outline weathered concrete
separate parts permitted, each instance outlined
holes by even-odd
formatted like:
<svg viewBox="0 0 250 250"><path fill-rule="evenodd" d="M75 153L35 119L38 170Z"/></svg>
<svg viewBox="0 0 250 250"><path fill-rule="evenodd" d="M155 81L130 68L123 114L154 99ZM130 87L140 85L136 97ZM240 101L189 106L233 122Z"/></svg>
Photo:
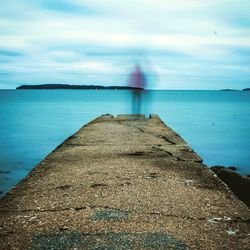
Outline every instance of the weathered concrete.
<svg viewBox="0 0 250 250"><path fill-rule="evenodd" d="M3 198L0 205L1 217L1 249L147 249L250 249L249 210L202 162L199 156L173 131L169 128L156 116L147 119L142 116L118 116L117 118L107 115L98 118L85 126L61 145L49 155L14 189Z"/></svg>
<svg viewBox="0 0 250 250"><path fill-rule="evenodd" d="M250 178L246 176L241 175L233 170L229 168L221 166L214 166L210 168L223 182L227 184L230 189L234 192L234 194L250 208Z"/></svg>

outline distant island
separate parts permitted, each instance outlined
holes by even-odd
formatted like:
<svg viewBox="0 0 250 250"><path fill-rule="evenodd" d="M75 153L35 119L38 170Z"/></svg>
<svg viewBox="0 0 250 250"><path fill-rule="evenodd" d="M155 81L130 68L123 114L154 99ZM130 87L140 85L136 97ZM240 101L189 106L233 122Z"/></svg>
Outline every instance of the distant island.
<svg viewBox="0 0 250 250"><path fill-rule="evenodd" d="M127 86L108 86L90 85L78 85L60 84L42 84L40 85L22 85L16 88L17 89L23 90L32 89L69 89L86 90L90 89L97 90L102 89L121 90L128 90L137 89L144 90L140 88L135 88Z"/></svg>
<svg viewBox="0 0 250 250"><path fill-rule="evenodd" d="M31 89L35 90L48 89L50 90L55 89L66 89L85 90L134 90L132 89L144 90L141 88L136 88L128 86L112 86L92 85L80 85L60 84L40 84L38 85L23 85L16 87L16 89L21 90L27 90ZM219 91L250 91L250 88L246 88L241 90L235 89L222 89Z"/></svg>
<svg viewBox="0 0 250 250"><path fill-rule="evenodd" d="M221 89L221 91L250 91L250 88L246 88L241 90L235 89Z"/></svg>
<svg viewBox="0 0 250 250"><path fill-rule="evenodd" d="M240 91L237 89L221 89L221 91Z"/></svg>

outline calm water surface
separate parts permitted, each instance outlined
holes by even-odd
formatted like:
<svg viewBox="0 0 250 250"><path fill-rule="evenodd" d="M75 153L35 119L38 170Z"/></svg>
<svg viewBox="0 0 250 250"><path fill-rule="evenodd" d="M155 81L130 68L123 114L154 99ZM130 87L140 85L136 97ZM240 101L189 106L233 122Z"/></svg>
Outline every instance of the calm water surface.
<svg viewBox="0 0 250 250"><path fill-rule="evenodd" d="M20 180L52 150L69 136L77 131L81 126L102 114L110 113L114 115L131 112L131 95L130 91L112 90L0 90L0 190L2 195ZM204 160L207 165L237 166L242 174L250 174L250 92L238 91L227 92L221 91L150 91L147 96L143 112L147 114L156 113L172 128L184 138L189 144Z"/></svg>

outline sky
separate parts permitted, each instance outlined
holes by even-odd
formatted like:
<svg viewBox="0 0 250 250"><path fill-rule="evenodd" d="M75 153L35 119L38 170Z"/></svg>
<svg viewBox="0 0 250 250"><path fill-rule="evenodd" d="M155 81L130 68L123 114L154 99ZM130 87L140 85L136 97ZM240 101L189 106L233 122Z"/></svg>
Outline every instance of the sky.
<svg viewBox="0 0 250 250"><path fill-rule="evenodd" d="M0 89L12 89L22 84L41 84L56 83L90 85L126 85L129 73L133 70L135 64L140 64L147 76L149 89L198 89L202 90L223 89L240 89L250 87L250 0L244 0L113 0L9 0L1 2L0 15Z"/></svg>

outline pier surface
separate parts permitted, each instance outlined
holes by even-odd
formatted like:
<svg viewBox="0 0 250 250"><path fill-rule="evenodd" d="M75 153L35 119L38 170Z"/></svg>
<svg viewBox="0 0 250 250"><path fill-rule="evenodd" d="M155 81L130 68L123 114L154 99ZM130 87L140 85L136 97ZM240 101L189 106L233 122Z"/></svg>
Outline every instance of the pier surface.
<svg viewBox="0 0 250 250"><path fill-rule="evenodd" d="M0 249L235 249L250 249L250 214L245 204L238 200L222 181L217 178L202 162L201 158L190 148L184 140L162 122L157 115L152 115L149 119L142 116L122 115L115 117L104 115L86 125L58 147L41 162L31 173L2 199L0 205L1 224L0 235Z"/></svg>

